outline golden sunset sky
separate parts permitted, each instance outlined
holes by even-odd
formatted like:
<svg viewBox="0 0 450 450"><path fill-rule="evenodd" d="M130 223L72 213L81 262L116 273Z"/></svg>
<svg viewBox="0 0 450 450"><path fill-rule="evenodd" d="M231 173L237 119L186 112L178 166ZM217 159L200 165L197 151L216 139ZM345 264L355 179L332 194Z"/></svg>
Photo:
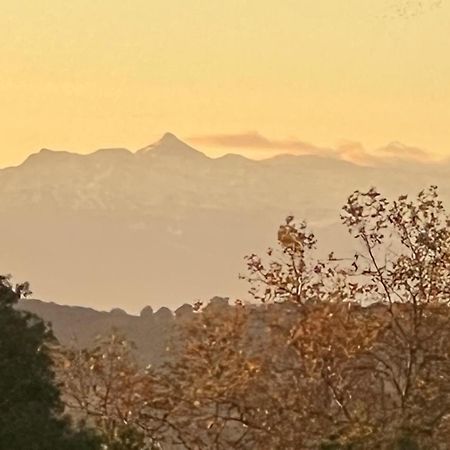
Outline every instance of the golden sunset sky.
<svg viewBox="0 0 450 450"><path fill-rule="evenodd" d="M347 141L361 142L366 148L374 149L395 140L442 155L450 153L450 0L423 0L424 6L418 1L402 0L0 0L0 167L21 163L26 156L42 147L86 153L105 147L140 148L159 138L166 131L171 131L213 156L232 151L232 146L220 145L229 134L237 152L260 158L264 152L277 152L276 145L268 145L265 150L245 141L245 133L258 133L274 142L297 139L321 146L338 146Z"/></svg>

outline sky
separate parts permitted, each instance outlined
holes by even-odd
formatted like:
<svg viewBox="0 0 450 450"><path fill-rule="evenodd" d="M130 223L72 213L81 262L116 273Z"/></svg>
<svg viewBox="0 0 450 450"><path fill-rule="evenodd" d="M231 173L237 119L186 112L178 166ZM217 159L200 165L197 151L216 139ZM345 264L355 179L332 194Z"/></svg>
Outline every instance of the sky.
<svg viewBox="0 0 450 450"><path fill-rule="evenodd" d="M107 147L141 148L156 140L168 130L213 156L234 151L257 158L280 152L298 152L298 146L277 145L288 142L312 143L319 147L359 146L373 150L395 140L440 156L450 155L450 0L203 0L0 0L0 167L21 163L27 156L43 147L85 153Z"/></svg>

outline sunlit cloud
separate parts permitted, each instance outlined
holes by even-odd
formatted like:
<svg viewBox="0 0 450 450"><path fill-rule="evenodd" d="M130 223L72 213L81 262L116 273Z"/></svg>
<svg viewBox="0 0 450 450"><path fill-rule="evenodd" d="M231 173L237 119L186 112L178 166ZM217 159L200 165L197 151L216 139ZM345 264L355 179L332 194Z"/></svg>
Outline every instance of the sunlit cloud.
<svg viewBox="0 0 450 450"><path fill-rule="evenodd" d="M422 149L412 146L407 146L401 143L397 142L393 142L380 149L376 152L382 157L389 157L401 159L409 159L419 161L427 161L432 159L430 153Z"/></svg>
<svg viewBox="0 0 450 450"><path fill-rule="evenodd" d="M382 163L403 161L408 162L436 162L436 157L425 150L414 146L405 145L399 142L393 142L383 147L372 150L367 149L362 143L354 141L342 141L334 148L320 147L308 142L293 138L279 139L271 139L256 131L242 133L195 136L188 139L192 144L219 148L234 150L240 153L244 151L250 154L264 151L266 155L271 156L282 153L287 153L301 155L315 155L342 160L365 166L374 166Z"/></svg>
<svg viewBox="0 0 450 450"><path fill-rule="evenodd" d="M346 141L339 144L336 150L336 156L340 159L357 164L365 166L371 166L377 164L377 158L370 154L365 148L362 143L358 142L350 141Z"/></svg>
<svg viewBox="0 0 450 450"><path fill-rule="evenodd" d="M385 146L372 150L367 150L362 143L349 141L341 144L337 148L337 153L341 159L356 163L362 165L366 165L370 166L382 163L395 162L403 162L430 163L442 160L442 158L438 158L433 154L423 149L414 146L410 146L397 142L392 142Z"/></svg>
<svg viewBox="0 0 450 450"><path fill-rule="evenodd" d="M210 145L218 147L239 148L265 150L269 149L289 151L291 153L318 153L326 150L318 147L310 143L295 139L286 139L280 140L274 139L270 139L257 132L247 132L236 134L222 134L198 136L191 137L188 141L202 145Z"/></svg>

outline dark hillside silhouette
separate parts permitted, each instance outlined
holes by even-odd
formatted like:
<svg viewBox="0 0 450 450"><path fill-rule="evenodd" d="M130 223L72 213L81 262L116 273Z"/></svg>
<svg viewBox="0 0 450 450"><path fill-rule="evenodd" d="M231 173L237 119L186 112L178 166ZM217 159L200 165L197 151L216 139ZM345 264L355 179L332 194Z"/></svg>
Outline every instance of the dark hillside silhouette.
<svg viewBox="0 0 450 450"><path fill-rule="evenodd" d="M26 284L13 287L7 278L0 276L0 404L2 411L0 418L0 449L5 450L101 450L94 436L85 431L73 429L69 421L63 417L64 408L61 400L59 388L55 379L51 354L51 348L56 344L51 331L39 317L33 314L15 309L15 305L21 296L27 292L28 288Z"/></svg>

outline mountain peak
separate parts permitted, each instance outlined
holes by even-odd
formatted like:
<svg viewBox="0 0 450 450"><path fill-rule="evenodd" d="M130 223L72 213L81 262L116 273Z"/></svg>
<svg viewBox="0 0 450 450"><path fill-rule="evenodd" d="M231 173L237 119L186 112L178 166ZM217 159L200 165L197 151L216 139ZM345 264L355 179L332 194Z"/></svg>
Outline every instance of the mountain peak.
<svg viewBox="0 0 450 450"><path fill-rule="evenodd" d="M153 157L158 156L181 157L187 157L206 158L206 155L190 146L181 140L175 135L169 132L166 132L159 141L141 149L136 153L139 155L147 155Z"/></svg>
<svg viewBox="0 0 450 450"><path fill-rule="evenodd" d="M81 155L73 153L66 151L53 150L46 148L42 148L41 150L28 156L24 162L24 164L33 164L37 163L44 164L48 164L53 162L59 163L73 160L81 157Z"/></svg>
<svg viewBox="0 0 450 450"><path fill-rule="evenodd" d="M166 132L162 137L159 142L182 142L176 135L170 132Z"/></svg>

